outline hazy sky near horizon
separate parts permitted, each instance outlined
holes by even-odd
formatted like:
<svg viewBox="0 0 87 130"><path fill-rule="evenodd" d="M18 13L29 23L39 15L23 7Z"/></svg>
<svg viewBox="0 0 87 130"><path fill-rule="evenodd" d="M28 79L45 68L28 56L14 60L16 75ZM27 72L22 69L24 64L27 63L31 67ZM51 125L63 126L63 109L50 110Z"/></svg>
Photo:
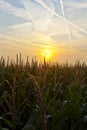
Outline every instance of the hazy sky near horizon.
<svg viewBox="0 0 87 130"><path fill-rule="evenodd" d="M9 55L10 57L14 57L16 54L21 52L24 55L28 55L31 57L36 55L37 57L41 58L40 53L46 48L53 51L54 53L54 59L59 59L62 61L66 60L73 61L79 59L77 60L86 61L87 59L87 0L0 0L0 55L5 55L5 56Z"/></svg>

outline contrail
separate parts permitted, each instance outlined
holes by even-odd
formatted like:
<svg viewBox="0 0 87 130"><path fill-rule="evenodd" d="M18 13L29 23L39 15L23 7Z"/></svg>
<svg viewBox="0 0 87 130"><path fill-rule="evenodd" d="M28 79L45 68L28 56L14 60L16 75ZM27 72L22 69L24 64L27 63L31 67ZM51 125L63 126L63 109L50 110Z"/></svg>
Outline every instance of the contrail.
<svg viewBox="0 0 87 130"><path fill-rule="evenodd" d="M51 9L46 5L42 2L41 1L43 0L34 0L37 2L50 12L54 14L53 15L57 16L59 18L69 24L81 31L85 33L86 35L87 33L87 31L79 26L64 18L57 13L53 10Z"/></svg>
<svg viewBox="0 0 87 130"><path fill-rule="evenodd" d="M71 35L67 22L65 22L66 27L69 40L71 50L72 48L73 50L72 40L71 39ZM61 9L63 16L64 19L66 19L64 9L64 5L63 0L60 0Z"/></svg>

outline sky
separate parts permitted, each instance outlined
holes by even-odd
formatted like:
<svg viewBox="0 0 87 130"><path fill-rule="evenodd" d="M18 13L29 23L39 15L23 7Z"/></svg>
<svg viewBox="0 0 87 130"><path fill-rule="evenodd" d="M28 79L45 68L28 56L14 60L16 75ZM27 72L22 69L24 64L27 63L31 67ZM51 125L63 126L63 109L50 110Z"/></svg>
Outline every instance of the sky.
<svg viewBox="0 0 87 130"><path fill-rule="evenodd" d="M76 62L74 61L79 60L82 62L86 62L87 60L87 0L0 0L0 56L6 56L4 57L10 56L8 57L14 58L17 53L22 53L24 59L28 54L30 59L35 56L36 56L38 60L43 60L42 54L45 50L49 50L52 54L50 55L52 55L49 59L53 61L66 62L66 61L71 62Z"/></svg>

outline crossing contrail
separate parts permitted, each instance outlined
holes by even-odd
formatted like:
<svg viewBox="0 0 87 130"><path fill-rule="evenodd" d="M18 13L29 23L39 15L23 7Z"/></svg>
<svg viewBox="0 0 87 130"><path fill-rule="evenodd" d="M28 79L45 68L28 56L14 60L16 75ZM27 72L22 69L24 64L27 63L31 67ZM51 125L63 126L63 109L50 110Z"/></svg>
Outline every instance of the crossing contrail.
<svg viewBox="0 0 87 130"><path fill-rule="evenodd" d="M69 41L70 45L70 48L73 49L73 47L72 43L70 30L69 29L68 24L65 20L65 23L67 31ZM63 0L60 0L61 9L62 13L64 19L66 19L64 9L64 5Z"/></svg>
<svg viewBox="0 0 87 130"><path fill-rule="evenodd" d="M77 30L81 31L86 34L87 34L87 31L79 26L68 20L64 18L57 13L53 10L50 8L44 3L43 2L42 0L34 0L37 2L41 5L47 10L52 13L54 14L52 15L54 15L62 20L76 28Z"/></svg>

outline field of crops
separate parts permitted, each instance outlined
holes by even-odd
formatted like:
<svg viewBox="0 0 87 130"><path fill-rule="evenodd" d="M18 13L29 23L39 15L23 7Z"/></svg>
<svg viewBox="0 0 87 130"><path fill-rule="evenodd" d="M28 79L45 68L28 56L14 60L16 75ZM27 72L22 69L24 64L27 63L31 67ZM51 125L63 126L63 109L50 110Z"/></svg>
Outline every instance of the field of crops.
<svg viewBox="0 0 87 130"><path fill-rule="evenodd" d="M6 61L3 57L1 57L0 62L0 130L87 130L87 67L85 63L81 64L77 61L75 65L63 64L59 65L58 63L53 64L51 63L46 63L44 60L44 63L38 63L35 58L30 64L28 61L28 56L26 62L24 66L21 56L19 58L17 54L16 61L10 60L9 61L9 57Z"/></svg>

